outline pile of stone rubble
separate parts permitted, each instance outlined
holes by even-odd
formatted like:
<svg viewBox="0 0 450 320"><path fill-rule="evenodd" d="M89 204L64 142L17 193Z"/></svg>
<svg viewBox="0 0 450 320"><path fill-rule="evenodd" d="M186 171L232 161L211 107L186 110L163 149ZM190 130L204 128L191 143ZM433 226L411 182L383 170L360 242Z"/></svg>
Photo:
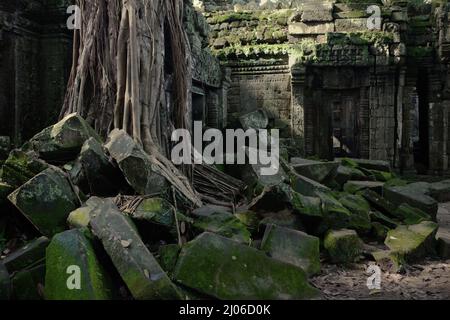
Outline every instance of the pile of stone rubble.
<svg viewBox="0 0 450 320"><path fill-rule="evenodd" d="M395 177L388 163L380 161L341 159L334 162L323 162L296 158L286 159L277 176L260 176L258 166L243 166L223 169L236 181L243 180L242 199L236 205L222 206L207 204L200 208L191 208L172 192L166 180L153 170L149 156L123 131L113 131L105 143L81 117L71 115L32 138L21 150L13 150L3 164L0 177L0 203L3 213L9 218L0 220L0 228L14 218L31 229L22 248L15 239L2 247L0 266L0 299L193 299L308 299L320 297L320 293L308 280L321 272L321 263L349 264L365 259L376 261L385 271L397 272L407 265L435 255L449 256L449 239L437 239L436 215L439 202L450 201L450 181L435 183L408 183Z"/></svg>

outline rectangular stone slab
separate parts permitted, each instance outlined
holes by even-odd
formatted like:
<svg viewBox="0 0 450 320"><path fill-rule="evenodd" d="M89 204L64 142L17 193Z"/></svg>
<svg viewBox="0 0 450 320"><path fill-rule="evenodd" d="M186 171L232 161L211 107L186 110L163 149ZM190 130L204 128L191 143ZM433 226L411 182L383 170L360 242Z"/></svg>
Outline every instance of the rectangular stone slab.
<svg viewBox="0 0 450 320"><path fill-rule="evenodd" d="M55 235L47 249L46 259L45 296L47 300L108 300L112 298L111 282L109 276L104 269L97 258L91 238L92 236L87 229L75 229ZM69 288L67 284L71 284L70 276L75 274L76 270L70 270L71 266L75 266L79 269L80 285L79 289L75 289Z"/></svg>
<svg viewBox="0 0 450 320"><path fill-rule="evenodd" d="M94 233L101 241L110 258L135 299L141 300L180 299L179 293L167 275L162 269L154 257L142 241L135 227L129 218L122 214L113 203L108 203L97 208L94 212L90 225Z"/></svg>
<svg viewBox="0 0 450 320"><path fill-rule="evenodd" d="M17 272L30 266L44 259L46 253L46 249L50 242L48 238L44 237L39 238L28 243L28 244L14 252L1 261L5 266L8 270L10 274L11 273Z"/></svg>
<svg viewBox="0 0 450 320"><path fill-rule="evenodd" d="M219 299L242 300L287 300L306 299L315 297L318 292L309 285L305 272L300 268L269 257L264 253L253 248L245 246L226 238L206 232L184 247L179 257L173 277L181 284L202 293Z"/></svg>
<svg viewBox="0 0 450 320"><path fill-rule="evenodd" d="M299 231L268 224L261 246L261 250L267 252L271 257L287 263L290 263L301 268L309 275L313 275L319 273L321 268L320 263L320 239L318 238Z"/></svg>
<svg viewBox="0 0 450 320"><path fill-rule="evenodd" d="M413 207L420 209L431 216L434 220L437 214L438 208L438 202L431 197L425 193L429 191L418 187L407 186L405 187L397 187L385 188L384 193L386 199L395 204L399 206L404 203L408 204Z"/></svg>
<svg viewBox="0 0 450 320"><path fill-rule="evenodd" d="M50 237L65 230L66 226L66 221L70 213L79 207L79 201L70 184L64 175L62 171L57 168L51 167L36 176L27 183L12 193L8 198L24 215L43 235Z"/></svg>

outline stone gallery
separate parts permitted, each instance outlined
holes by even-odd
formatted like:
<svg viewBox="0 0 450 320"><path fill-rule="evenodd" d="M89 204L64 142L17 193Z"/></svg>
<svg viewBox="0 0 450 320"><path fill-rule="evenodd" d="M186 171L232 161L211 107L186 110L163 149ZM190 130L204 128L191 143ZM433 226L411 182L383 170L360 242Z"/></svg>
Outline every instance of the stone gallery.
<svg viewBox="0 0 450 320"><path fill-rule="evenodd" d="M217 300L450 299L450 4L443 0L117 0L1 0L0 11L0 300ZM218 159L221 145L224 159L212 163L194 158L208 149L210 159ZM187 305L183 312L214 314L212 309ZM270 164L248 160L264 151ZM182 160L174 159L176 149Z"/></svg>

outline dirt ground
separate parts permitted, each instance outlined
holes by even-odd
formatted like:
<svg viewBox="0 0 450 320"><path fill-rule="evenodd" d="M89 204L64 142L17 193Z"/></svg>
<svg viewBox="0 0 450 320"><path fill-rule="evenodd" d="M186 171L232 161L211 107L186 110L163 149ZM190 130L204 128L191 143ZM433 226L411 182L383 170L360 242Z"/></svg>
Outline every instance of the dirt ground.
<svg viewBox="0 0 450 320"><path fill-rule="evenodd" d="M332 265L324 265L321 275L315 277L312 281L313 285L322 290L322 299L331 300L441 300L450 300L450 260L446 261L428 260L420 264L406 267L402 274L394 274L382 273L381 291L372 291L367 288L367 280L370 275L366 272L370 264L375 264L368 261L364 263L358 264L345 268ZM450 203L440 204L439 215L440 233L445 233L450 234Z"/></svg>

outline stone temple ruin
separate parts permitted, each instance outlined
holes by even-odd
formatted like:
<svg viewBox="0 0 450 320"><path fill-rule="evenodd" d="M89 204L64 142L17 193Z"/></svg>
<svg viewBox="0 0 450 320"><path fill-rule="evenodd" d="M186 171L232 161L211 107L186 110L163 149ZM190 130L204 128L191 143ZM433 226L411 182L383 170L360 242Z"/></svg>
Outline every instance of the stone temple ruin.
<svg viewBox="0 0 450 320"><path fill-rule="evenodd" d="M71 66L72 37L66 26L68 1L44 0L15 1L1 0L0 15L0 300L60 300L249 299L372 298L372 293L391 298L450 298L450 180L444 180L450 169L450 6L442 1L428 1L309 0L185 0L183 21L190 47L192 66L192 121L202 121L205 129L280 129L281 142L281 168L276 176L262 176L257 165L199 165L192 168L192 186L203 202L199 208L186 201L153 166L152 158L126 131L116 129L103 138L77 113L58 119ZM441 270L426 289L429 296L414 296L425 288L411 288L388 277L419 277L408 269L418 263L430 263L424 269ZM172 49L165 43L164 88L168 107L174 104ZM383 291L366 287L366 265L379 266L383 272ZM85 275L82 290L66 290L67 267L78 266ZM351 268L355 287L347 288L339 268ZM424 271L427 280L435 275Z"/></svg>

